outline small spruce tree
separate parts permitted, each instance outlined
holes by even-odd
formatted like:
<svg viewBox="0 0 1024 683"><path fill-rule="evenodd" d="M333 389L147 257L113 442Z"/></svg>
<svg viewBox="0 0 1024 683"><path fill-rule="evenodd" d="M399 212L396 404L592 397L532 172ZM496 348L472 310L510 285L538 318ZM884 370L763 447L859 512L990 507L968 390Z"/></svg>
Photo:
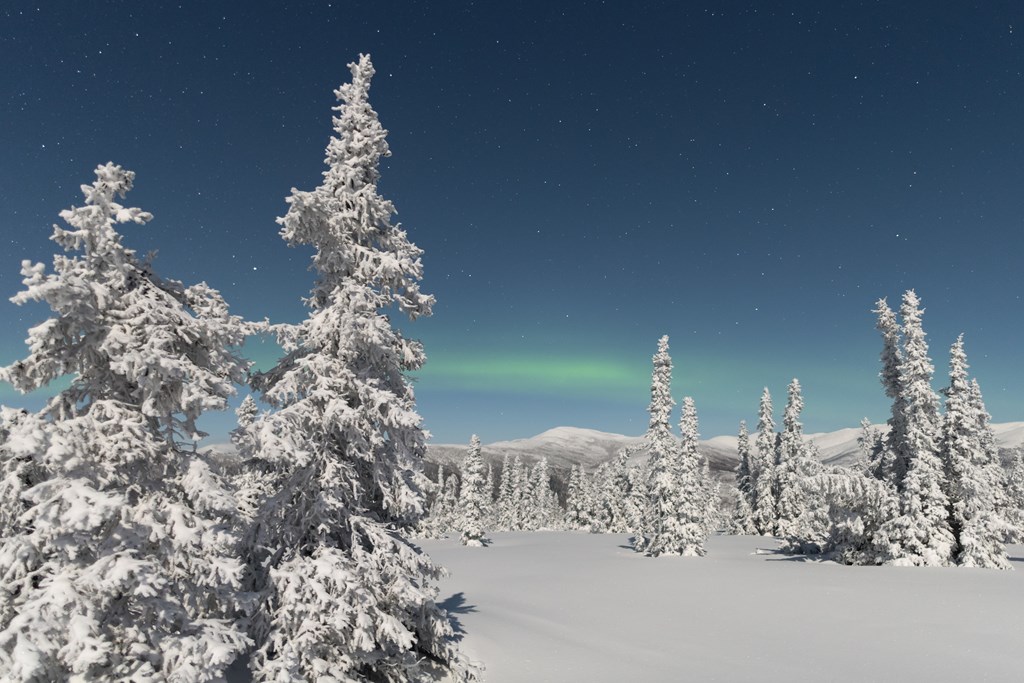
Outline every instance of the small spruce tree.
<svg viewBox="0 0 1024 683"><path fill-rule="evenodd" d="M756 534L757 530L753 518L753 512L756 502L749 438L746 421L741 421L737 438L737 448L738 462L736 470L736 481L737 493L735 507L732 518L732 530L738 534Z"/></svg>
<svg viewBox="0 0 1024 683"><path fill-rule="evenodd" d="M459 523L461 527L461 541L463 545L482 547L487 540L484 536L483 522L489 502L486 493L486 482L483 471L480 439L474 434L471 438L470 447L462 465L462 483L459 504Z"/></svg>

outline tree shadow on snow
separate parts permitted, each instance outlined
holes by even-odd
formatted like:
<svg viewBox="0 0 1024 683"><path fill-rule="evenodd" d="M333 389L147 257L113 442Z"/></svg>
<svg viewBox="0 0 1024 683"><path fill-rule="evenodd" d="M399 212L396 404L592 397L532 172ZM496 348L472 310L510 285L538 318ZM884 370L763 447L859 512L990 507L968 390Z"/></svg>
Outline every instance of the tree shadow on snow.
<svg viewBox="0 0 1024 683"><path fill-rule="evenodd" d="M464 614L477 612L476 606L467 604L465 596L463 592L458 592L445 600L436 604L448 613L451 624L457 640L461 640L465 632L459 620L455 615L460 614Z"/></svg>
<svg viewBox="0 0 1024 683"><path fill-rule="evenodd" d="M756 548L753 555L764 556L765 561L770 561L775 562L779 561L798 562L820 562L823 557L816 555L810 555L798 553L778 548Z"/></svg>

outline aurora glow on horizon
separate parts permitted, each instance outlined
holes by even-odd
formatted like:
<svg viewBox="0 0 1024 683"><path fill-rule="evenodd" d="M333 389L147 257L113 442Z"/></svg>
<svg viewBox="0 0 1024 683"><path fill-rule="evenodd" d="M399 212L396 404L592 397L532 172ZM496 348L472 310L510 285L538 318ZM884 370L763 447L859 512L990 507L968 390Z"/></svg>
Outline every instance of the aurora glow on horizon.
<svg viewBox="0 0 1024 683"><path fill-rule="evenodd" d="M4 62L0 178L0 364L23 356L25 331L47 312L6 302L20 287L20 260L51 261L50 228L100 163L112 160L138 173L127 203L154 213L152 224L125 230L126 242L141 251L158 248L157 272L189 283L206 279L245 318L298 321L311 280L307 252L285 248L274 222L291 187L311 188L318 182L336 88L359 52L372 53L377 72L370 98L389 134L393 155L384 166L381 189L424 254L424 290L438 296L434 317L400 325L426 346L428 364L415 375L417 404L436 442L464 442L475 432L486 442L529 436L561 424L639 435L647 424L651 356L662 334L671 336L675 395L695 397L704 436L735 433L739 419L753 420L762 386L781 399L791 377L801 378L808 433L855 426L862 417L884 422L889 406L877 378L880 343L871 309L879 296L895 305L906 288L921 294L938 388L943 382L949 346L960 332L995 422L1024 420L1024 284L1017 278L1024 239L1024 56L1020 36L1024 6L935 7L933 3L874 3L848 8L801 1L777 10L759 3L562 4L518 3L449 5L379 2L303 3L278 9L115 3L8 3L0 12L0 58ZM275 360L275 344L254 342L245 351L261 368ZM225 439L234 417L224 413L205 421L214 439ZM3 384L0 403L37 407L43 396L20 397Z"/></svg>

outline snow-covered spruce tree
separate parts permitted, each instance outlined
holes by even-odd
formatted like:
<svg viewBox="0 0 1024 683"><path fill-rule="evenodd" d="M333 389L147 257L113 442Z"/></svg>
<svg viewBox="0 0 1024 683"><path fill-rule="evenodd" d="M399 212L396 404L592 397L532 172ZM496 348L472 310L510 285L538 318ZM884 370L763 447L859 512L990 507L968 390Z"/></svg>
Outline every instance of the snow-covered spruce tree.
<svg viewBox="0 0 1024 683"><path fill-rule="evenodd" d="M1018 447L1011 452L1011 461L1006 477L1004 504L1001 512L1006 524L1004 536L1004 541L1010 543L1024 543L1024 449Z"/></svg>
<svg viewBox="0 0 1024 683"><path fill-rule="evenodd" d="M709 483L704 480L701 457L697 449L698 440L696 414L693 400L688 397L684 399L680 428L682 436L681 442L653 475L649 489L652 493L649 504L650 518L649 538L644 552L651 556L668 555L703 556L706 552L704 546L709 533L708 515Z"/></svg>
<svg viewBox="0 0 1024 683"><path fill-rule="evenodd" d="M859 471L840 467L834 467L807 478L803 487L827 508L820 518L815 509L808 510L800 521L801 539L791 539L791 549L805 552L815 550L846 564L881 564L889 558L878 550L875 537L880 527L898 514L898 497L892 485Z"/></svg>
<svg viewBox="0 0 1024 683"><path fill-rule="evenodd" d="M817 463L812 459L810 449L803 436L802 425L799 418L804 406L800 385L798 379L793 379L788 388L788 398L784 414L783 429L779 441L778 456L776 466L776 506L778 517L777 534L781 536L793 536L799 533L795 522L804 512L807 507L806 497L808 493L802 489L802 481L815 473Z"/></svg>
<svg viewBox="0 0 1024 683"><path fill-rule="evenodd" d="M485 526L489 528L494 528L496 521L496 512L494 504L496 493L496 475L493 463L488 463L486 472L485 483L485 492L484 496L486 504L484 518Z"/></svg>
<svg viewBox="0 0 1024 683"><path fill-rule="evenodd" d="M899 422L904 432L903 442L895 444L897 454L904 454L907 468L900 497L900 516L886 523L878 534L880 552L888 555L891 564L909 565L944 566L951 563L955 540L948 523L948 498L943 490L944 468L939 453L940 418L938 412L938 399L931 385L933 370L921 321L922 313L918 296L911 290L904 295L900 313L903 323L903 350L899 365L899 381L901 393L901 412Z"/></svg>
<svg viewBox="0 0 1024 683"><path fill-rule="evenodd" d="M425 507L427 511L425 515L419 519L415 526L415 536L422 538L441 538L446 534L442 524L443 508L443 484L445 479L444 466L440 465L437 472L437 483L427 478L423 486L423 490L425 497Z"/></svg>
<svg viewBox="0 0 1024 683"><path fill-rule="evenodd" d="M671 383L673 367L671 357L669 353L669 338L666 334L659 339L657 351L652 360L653 366L651 388L651 399L648 410L650 416L648 429L644 437L648 442L663 439L672 439L671 428L671 418L675 403L671 394Z"/></svg>
<svg viewBox="0 0 1024 683"><path fill-rule="evenodd" d="M437 529L442 536L456 532L461 523L459 517L459 478L457 472L453 472L441 480L439 514L437 520Z"/></svg>
<svg viewBox="0 0 1024 683"><path fill-rule="evenodd" d="M750 446L746 421L741 421L737 438L737 448L738 462L736 470L736 481L737 493L735 507L732 517L731 526L732 531L737 534L757 534L757 529L753 519L753 509L756 501L754 487L754 480L752 474Z"/></svg>
<svg viewBox="0 0 1024 683"><path fill-rule="evenodd" d="M462 465L462 484L459 502L459 521L461 528L461 541L463 545L474 546L483 546L487 540L484 536L483 520L490 502L487 499L480 440L475 433L471 438L470 447Z"/></svg>
<svg viewBox="0 0 1024 683"><path fill-rule="evenodd" d="M625 533L629 531L630 527L627 520L626 502L629 492L629 478L628 455L624 452L620 452L609 462L608 475L604 483L605 489L603 496L609 517L608 531L612 533Z"/></svg>
<svg viewBox="0 0 1024 683"><path fill-rule="evenodd" d="M759 411L758 432L756 443L756 456L755 465L752 469L754 495L753 520L758 533L769 536L776 534L778 514L776 507L775 484L775 465L778 441L773 414L773 406L769 390L765 387L760 400Z"/></svg>
<svg viewBox="0 0 1024 683"><path fill-rule="evenodd" d="M10 454L4 474L21 477L16 499L2 504L23 506L20 516L6 522L0 550L0 668L6 680L203 681L220 679L226 667L246 648L248 640L238 625L242 571L232 524L236 503L191 442L201 436L194 423L205 410L224 409L235 383L244 380L246 365L232 351L244 341L245 325L230 314L220 295L203 283L190 287L157 277L149 263L124 246L117 224L149 222L151 214L116 203L133 187L134 174L111 163L97 167L95 183L82 186L86 204L60 213L69 228L55 226L52 240L70 254L55 256L51 275L42 264L22 263L25 289L11 300L15 303L43 302L55 315L29 331L30 356L0 370L0 379L26 392L69 374L72 382L35 415L8 425Z"/></svg>
<svg viewBox="0 0 1024 683"><path fill-rule="evenodd" d="M983 429L990 432L980 395L975 397L967 372L967 359L961 334L950 350L950 384L944 391L946 397L940 447L947 479L946 492L950 505L949 525L955 542L954 555L957 564L964 566L1011 569L1003 543L1004 523L996 513L997 500L1001 491L1000 469L993 441L983 437Z"/></svg>
<svg viewBox="0 0 1024 683"><path fill-rule="evenodd" d="M590 511L591 529L594 533L612 533L612 520L608 497L612 487L610 483L611 477L611 466L609 462L603 462L596 468L590 481L589 498L591 505Z"/></svg>
<svg viewBox="0 0 1024 683"><path fill-rule="evenodd" d="M634 547L637 551L649 554L660 554L660 547L650 552L649 538L660 532L662 514L669 514L675 492L676 461L678 457L678 445L671 432L671 416L675 403L671 395L672 362L669 350L669 336L659 338L657 351L652 360L651 400L648 409L650 417L648 429L643 438L643 445L650 455L648 463L648 478L644 488L647 494L646 508L644 516L645 529L635 530Z"/></svg>
<svg viewBox="0 0 1024 683"><path fill-rule="evenodd" d="M507 530L514 531L522 530L526 528L530 505L529 496L529 468L517 454L512 460L510 474L510 500Z"/></svg>
<svg viewBox="0 0 1024 683"><path fill-rule="evenodd" d="M550 471L546 457L542 457L532 468L527 485L528 492L525 499L529 502L524 511L525 528L531 531L548 528L554 523L554 516L557 505L554 501L554 493L550 486Z"/></svg>
<svg viewBox="0 0 1024 683"><path fill-rule="evenodd" d="M857 440L858 448L861 454L862 464L858 467L869 476L888 482L891 480L883 476L878 464L880 455L885 448L885 438L879 429L875 428L866 416L860 422L861 432Z"/></svg>
<svg viewBox="0 0 1024 683"><path fill-rule="evenodd" d="M501 531L507 531L512 529L514 512L512 467L507 453L503 458L496 507L497 520L495 528Z"/></svg>
<svg viewBox="0 0 1024 683"><path fill-rule="evenodd" d="M642 536L646 524L647 500L648 494L647 490L648 470L641 462L628 468L628 492L625 498L623 507L625 516L626 532L631 533L635 536Z"/></svg>
<svg viewBox="0 0 1024 683"><path fill-rule="evenodd" d="M868 472L876 478L890 483L902 492L908 466L909 454L905 424L907 409L901 369L903 361L901 329L894 312L889 308L886 298L876 301L877 329L882 334L883 346L881 354L882 369L879 376L886 394L892 401L891 415L888 421L889 431L882 442L876 440L871 445L868 464Z"/></svg>
<svg viewBox="0 0 1024 683"><path fill-rule="evenodd" d="M690 489L694 493L686 497L699 501L700 521L703 531L703 544L710 535L716 531L720 520L720 488L718 482L711 475L709 462L699 451L699 437L698 418L694 401L691 397L685 397L682 408L680 426L680 463L682 467L680 480L683 484L684 491ZM695 476L692 484L688 483L691 468Z"/></svg>
<svg viewBox="0 0 1024 683"><path fill-rule="evenodd" d="M571 468L567 485L566 506L564 521L566 528L573 530L589 530L589 518L588 503L586 497L586 483L583 469L581 464L574 464Z"/></svg>
<svg viewBox="0 0 1024 683"><path fill-rule="evenodd" d="M423 515L422 466L426 437L406 372L420 368L426 359L422 346L391 326L387 313L401 313L413 320L430 314L434 299L420 291L421 251L391 219L395 206L377 193L380 159L390 155L385 132L367 98L374 67L366 54L350 66L353 80L335 91L340 103L326 154L322 184L312 191L292 190L287 214L279 220L282 238L291 246L312 246L316 281L306 302L311 312L302 324L273 326L286 355L269 371L255 375L253 383L273 410L257 422L257 454L278 472L276 492L266 501L251 539L250 567L255 568L254 585L263 598L252 632L257 644L250 666L257 681L296 681L323 678L400 681L423 677L427 668L451 669L460 678L470 673L455 645L447 614L433 603L442 570L405 539L409 528Z"/></svg>
<svg viewBox="0 0 1024 683"><path fill-rule="evenodd" d="M1005 509L1007 490L1007 471L1003 466L994 431L991 425L991 416L988 412L983 400L980 386L977 379L970 379L970 392L971 402L979 421L979 430L981 446L981 452L985 454L983 458L983 467L987 472L986 476L993 491L993 509L1004 525L1007 517L1001 512Z"/></svg>
<svg viewBox="0 0 1024 683"><path fill-rule="evenodd" d="M256 444L253 427L259 414L259 408L251 395L247 395L236 411L237 428L231 432L231 439L243 464L234 479L234 484L240 517L247 526L254 522L260 508L273 488L274 473L257 460L253 459Z"/></svg>

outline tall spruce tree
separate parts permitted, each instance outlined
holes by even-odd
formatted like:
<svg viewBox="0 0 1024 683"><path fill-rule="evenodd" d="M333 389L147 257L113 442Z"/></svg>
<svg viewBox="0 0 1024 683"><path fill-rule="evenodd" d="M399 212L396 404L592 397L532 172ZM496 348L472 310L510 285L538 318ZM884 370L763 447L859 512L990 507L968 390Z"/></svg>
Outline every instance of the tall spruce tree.
<svg viewBox="0 0 1024 683"><path fill-rule="evenodd" d="M901 328L895 314L883 297L876 302L877 330L882 334L883 346L881 354L882 369L879 376L886 395L892 400L891 414L888 420L889 430L883 442L874 441L869 456L868 471L874 478L889 482L896 487L898 491L902 491L909 460L905 421L907 409L902 381L901 368L903 361Z"/></svg>
<svg viewBox="0 0 1024 683"><path fill-rule="evenodd" d="M895 470L897 478L904 460L907 465L900 498L900 516L884 525L879 534L880 547L893 564L940 566L949 564L952 559L955 541L948 520L948 499L944 490L945 474L939 451L940 422L937 397L931 385L934 368L928 355L928 348L921 320L923 312L917 295L911 290L904 295L900 311L902 321L903 347L899 364L900 412L897 421L903 431L901 439L893 444L897 454Z"/></svg>
<svg viewBox="0 0 1024 683"><path fill-rule="evenodd" d="M671 416L674 404L671 394L672 362L669 350L669 336L659 338L656 354L652 358L651 400L648 409L650 417L648 429L643 438L644 447L650 455L648 469L648 479L645 487L647 495L645 518L645 528L634 537L634 548L650 555L662 554L668 546L660 542L652 546L652 541L660 535L672 532L666 528L673 523L668 519L673 513L673 507L676 494L676 475L679 450L671 431Z"/></svg>
<svg viewBox="0 0 1024 683"><path fill-rule="evenodd" d="M753 469L755 476L753 484L754 490L754 499L753 520L759 534L770 536L776 534L778 514L776 507L775 482L775 464L777 448L777 437L773 415L773 407L770 393L767 387L763 391L759 406L758 434L756 441L756 465Z"/></svg>
<svg viewBox="0 0 1024 683"><path fill-rule="evenodd" d="M736 481L737 493L732 522L732 530L738 534L754 534L758 531L753 518L753 510L756 504L755 488L755 475L752 467L749 437L746 421L741 421L737 438L737 450L738 462L736 470Z"/></svg>
<svg viewBox="0 0 1024 683"><path fill-rule="evenodd" d="M8 680L43 681L70 680L217 680L248 643L238 625L242 571L232 526L236 503L194 445L197 418L207 410L223 408L247 369L232 349L244 340L245 326L230 314L220 295L203 283L190 287L156 276L151 264L123 245L117 224L147 224L152 215L117 203L133 187L134 173L110 163L97 167L95 183L82 186L86 204L60 213L69 228L54 226L53 241L70 254L55 256L52 274L42 264L22 263L25 289L11 300L15 303L42 302L55 314L29 331L30 356L0 370L0 378L22 391L36 390L67 374L72 381L37 414L6 417L5 494L0 560L0 667Z"/></svg>
<svg viewBox="0 0 1024 683"><path fill-rule="evenodd" d="M447 615L433 603L441 570L404 537L423 512L421 463L426 439L406 372L420 368L425 360L423 347L392 327L387 313L401 313L412 319L430 315L434 299L420 291L421 252L393 220L394 204L377 194L381 159L390 155L385 132L367 98L374 69L368 55L349 65L353 79L335 92L340 102L326 154L322 184L312 191L292 190L287 214L279 220L282 238L291 246L312 246L316 279L308 299L309 317L300 324L274 327L287 355L253 382L274 410L259 420L257 453L278 472L277 490L265 504L251 544L251 566L258 568L254 583L263 600L252 632L258 644L251 667L257 680L308 680L328 676L348 679L401 681L424 676L425 667L439 666L467 676Z"/></svg>
<svg viewBox="0 0 1024 683"><path fill-rule="evenodd" d="M696 411L693 400L687 396L684 400L680 425L681 443L673 446L670 457L664 458L657 470L652 471L653 478L649 489L652 493L649 506L650 514L649 536L644 552L651 556L668 555L703 556L706 552L704 546L709 532L708 515L709 485L705 480L700 455L697 449L698 440Z"/></svg>
<svg viewBox="0 0 1024 683"><path fill-rule="evenodd" d="M950 350L950 384L944 391L946 397L940 445L947 481L945 489L950 503L949 525L955 541L954 555L957 565L1006 569L1011 567L1003 544L1004 526L996 511L1002 489L998 460L993 440L985 437L991 433L983 403L967 375L968 363L961 334Z"/></svg>
<svg viewBox="0 0 1024 683"><path fill-rule="evenodd" d="M793 379L788 388L788 395L783 422L783 430L780 437L776 467L776 506L778 518L777 534L783 536L792 536L797 530L796 526L798 518L803 514L806 508L805 499L806 493L801 486L805 478L814 474L814 466L809 447L804 438L801 423L799 418L804 406L800 384L797 379Z"/></svg>

